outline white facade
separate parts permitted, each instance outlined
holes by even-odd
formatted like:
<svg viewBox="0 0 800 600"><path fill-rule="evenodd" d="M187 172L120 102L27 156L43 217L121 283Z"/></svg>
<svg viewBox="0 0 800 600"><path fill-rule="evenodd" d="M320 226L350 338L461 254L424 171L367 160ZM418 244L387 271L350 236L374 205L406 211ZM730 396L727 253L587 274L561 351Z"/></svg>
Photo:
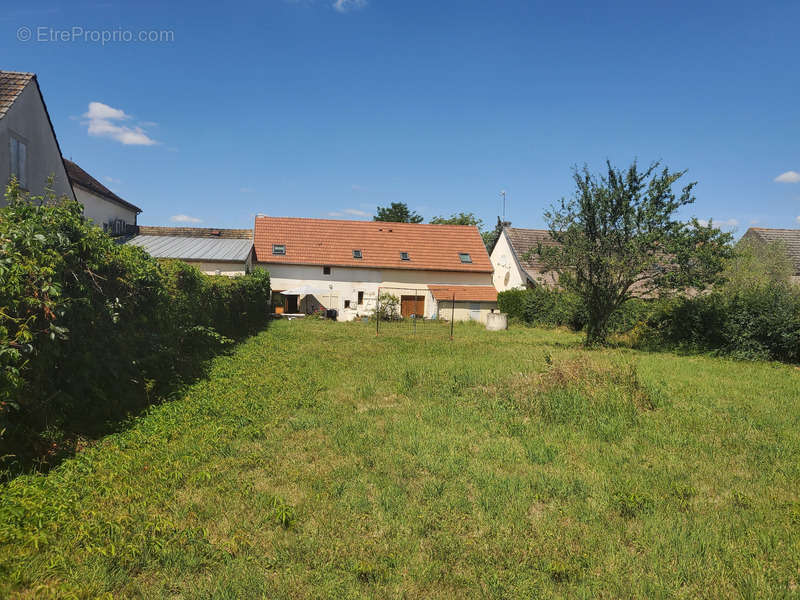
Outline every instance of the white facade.
<svg viewBox="0 0 800 600"><path fill-rule="evenodd" d="M518 289L525 288L529 279L525 271L520 264L504 230L499 237L490 256L491 263L494 269L493 280L494 285L498 292L513 289Z"/></svg>
<svg viewBox="0 0 800 600"><path fill-rule="evenodd" d="M128 225L135 225L137 218L137 211L96 194L76 184L73 188L75 192L76 199L83 205L85 217L92 220L94 224L100 227L121 221Z"/></svg>
<svg viewBox="0 0 800 600"><path fill-rule="evenodd" d="M256 263L270 272L271 289L275 292L305 287L321 290L320 294L298 299L298 311L311 313L317 306L337 310L340 320L351 320L372 314L375 309L378 295L385 292L402 299L403 296L422 297L420 312L425 318L437 318L438 305L428 288L428 284L453 285L491 285L491 273L460 272L344 267L330 266L330 274L324 274L324 267L320 265L296 265L273 263ZM465 310L456 302L456 319L468 319L472 317L469 308ZM485 315L488 309L482 306L479 310Z"/></svg>
<svg viewBox="0 0 800 600"><path fill-rule="evenodd" d="M42 195L49 177L53 176L53 187L57 196L74 197L62 160L61 153L35 79L31 79L2 118L0 118L0 183L2 187L0 194L0 206L5 204L4 194L6 185L11 175L11 163L12 137L15 141L15 151L18 156L24 146L24 183L22 187L33 195Z"/></svg>

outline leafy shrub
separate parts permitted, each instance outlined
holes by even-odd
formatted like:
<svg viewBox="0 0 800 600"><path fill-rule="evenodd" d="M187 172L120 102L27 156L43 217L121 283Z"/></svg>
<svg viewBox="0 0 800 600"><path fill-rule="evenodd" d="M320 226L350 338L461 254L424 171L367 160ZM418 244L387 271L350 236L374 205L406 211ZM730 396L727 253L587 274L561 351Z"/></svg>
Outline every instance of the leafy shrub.
<svg viewBox="0 0 800 600"><path fill-rule="evenodd" d="M507 313L512 320L520 321L532 325L552 327L559 326L568 326L575 330L580 330L585 323L585 312L578 296L574 294L560 290L554 290L541 286L529 289L504 291L498 294L498 306L501 311Z"/></svg>
<svg viewBox="0 0 800 600"><path fill-rule="evenodd" d="M586 321L585 311L579 297L572 293L561 290L555 290L540 286L528 289L503 291L498 294L498 306L501 311L507 313L510 319L523 322L532 325L549 327L568 326L576 331L582 329Z"/></svg>
<svg viewBox="0 0 800 600"><path fill-rule="evenodd" d="M398 320L401 318L400 307L400 299L399 297L388 292L381 292L377 299L377 308L373 317L385 321Z"/></svg>
<svg viewBox="0 0 800 600"><path fill-rule="evenodd" d="M509 320L523 321L524 305L528 290L526 289L512 289L505 291L499 292L497 300L499 310L503 313L507 313Z"/></svg>
<svg viewBox="0 0 800 600"><path fill-rule="evenodd" d="M128 413L139 410L176 383L196 376L205 359L231 340L265 323L268 317L269 277L264 271L237 278L210 277L183 263L160 264L139 248L120 244L84 220L80 203L69 200L58 201L51 192L44 197L24 198L13 181L7 192L8 205L0 209L0 457L48 456L59 451L58 445L72 434L94 435Z"/></svg>
<svg viewBox="0 0 800 600"><path fill-rule="evenodd" d="M735 289L723 288L713 293L692 298L681 298L663 306L648 319L638 336L640 345L663 345L717 351L746 359L768 359L800 363L800 292L784 282L768 282L751 287Z"/></svg>

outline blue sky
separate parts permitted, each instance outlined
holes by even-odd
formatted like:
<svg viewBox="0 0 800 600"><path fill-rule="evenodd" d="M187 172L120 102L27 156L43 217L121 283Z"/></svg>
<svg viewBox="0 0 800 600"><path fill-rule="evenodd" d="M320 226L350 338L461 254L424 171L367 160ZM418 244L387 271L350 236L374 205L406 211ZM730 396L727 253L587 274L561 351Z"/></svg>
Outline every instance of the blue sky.
<svg viewBox="0 0 800 600"><path fill-rule="evenodd" d="M691 214L717 221L742 232L749 226L800 227L800 83L800 2L717 2L711 3L339 0L270 0L254 2L71 2L30 2L0 15L0 68L37 72L63 152L119 194L143 209L140 224L183 223L222 227L251 226L254 213L287 216L369 218L377 206L400 200L427 217L470 210L492 225L497 218L500 190L508 190L510 220L522 227L543 227L542 213L552 202L572 193L571 167L583 163L599 171L607 158L619 165L657 160L699 182ZM97 41L102 33L167 31L172 40L151 42Z"/></svg>

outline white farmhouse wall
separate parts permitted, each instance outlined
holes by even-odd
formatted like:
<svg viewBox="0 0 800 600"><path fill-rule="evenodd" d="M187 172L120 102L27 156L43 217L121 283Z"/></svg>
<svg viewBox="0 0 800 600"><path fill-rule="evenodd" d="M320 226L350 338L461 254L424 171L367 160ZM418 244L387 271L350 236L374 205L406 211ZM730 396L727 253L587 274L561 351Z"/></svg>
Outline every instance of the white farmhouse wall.
<svg viewBox="0 0 800 600"><path fill-rule="evenodd" d="M76 199L84 206L84 215L98 226L120 219L131 225L135 224L137 215L136 211L104 198L76 185L74 188Z"/></svg>
<svg viewBox="0 0 800 600"><path fill-rule="evenodd" d="M375 310L378 293L387 292L399 297L403 295L415 295L424 296L424 316L430 318L436 314L436 304L427 287L428 284L460 285L492 285L491 273L481 273L342 267L331 266L330 275L323 275L323 265L293 265L269 263L256 263L270 272L271 289L279 291L306 286L325 291L316 299L322 307L338 310L339 320L350 320L370 314ZM363 292L363 304L358 304L358 292ZM345 301L350 301L350 308L345 308Z"/></svg>
<svg viewBox="0 0 800 600"><path fill-rule="evenodd" d="M510 243L504 231L499 237L490 257L494 270L493 281L495 288L499 291L503 291L514 289L524 288L526 285L527 278L525 273L516 259Z"/></svg>
<svg viewBox="0 0 800 600"><path fill-rule="evenodd" d="M35 82L31 81L21 92L4 117L0 121L0 183L4 193L6 184L10 178L11 159L10 154L10 138L12 134L27 144L27 190L33 195L43 194L48 177L54 175L54 189L58 197L65 195L72 199L73 193L63 163L61 155L44 106L42 102ZM5 204L4 194L0 192L0 206Z"/></svg>

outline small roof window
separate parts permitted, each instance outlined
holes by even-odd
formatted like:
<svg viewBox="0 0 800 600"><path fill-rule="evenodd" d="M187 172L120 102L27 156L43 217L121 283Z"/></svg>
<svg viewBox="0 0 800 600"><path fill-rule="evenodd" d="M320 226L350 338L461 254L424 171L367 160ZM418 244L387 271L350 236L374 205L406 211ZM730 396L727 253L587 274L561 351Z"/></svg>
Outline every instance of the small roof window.
<svg viewBox="0 0 800 600"><path fill-rule="evenodd" d="M272 249L273 256L274 255L285 255L286 253L286 246L281 244L273 244Z"/></svg>
<svg viewBox="0 0 800 600"><path fill-rule="evenodd" d="M406 261L410 261L409 253L407 252L400 252L401 260Z"/></svg>
<svg viewBox="0 0 800 600"><path fill-rule="evenodd" d="M353 253L353 258L356 259L363 259L362 250L358 249L355 249L351 252Z"/></svg>
<svg viewBox="0 0 800 600"><path fill-rule="evenodd" d="M469 253L459 253L459 256L461 263L472 263L472 261L471 257Z"/></svg>

